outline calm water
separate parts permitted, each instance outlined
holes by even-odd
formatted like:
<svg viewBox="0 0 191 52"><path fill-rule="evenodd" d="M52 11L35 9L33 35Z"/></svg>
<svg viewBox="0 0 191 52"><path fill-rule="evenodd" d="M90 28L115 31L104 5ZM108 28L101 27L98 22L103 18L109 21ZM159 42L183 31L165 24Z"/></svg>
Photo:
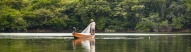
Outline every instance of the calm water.
<svg viewBox="0 0 191 52"><path fill-rule="evenodd" d="M174 35L162 36L158 35L160 36L124 36L120 37L104 36L96 36L96 38L94 39L73 39L73 37L34 37L19 36L15 37L13 36L9 36L3 37L5 36L0 36L0 52L191 52L191 36L189 35Z"/></svg>

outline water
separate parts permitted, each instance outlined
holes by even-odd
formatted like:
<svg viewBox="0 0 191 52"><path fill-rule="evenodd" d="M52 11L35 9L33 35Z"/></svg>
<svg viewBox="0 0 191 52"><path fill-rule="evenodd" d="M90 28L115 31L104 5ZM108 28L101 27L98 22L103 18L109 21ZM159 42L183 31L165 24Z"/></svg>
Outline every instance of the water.
<svg viewBox="0 0 191 52"><path fill-rule="evenodd" d="M73 39L73 37L63 36L14 36L5 36L0 35L0 52L191 52L191 36L189 35L158 35L152 36L154 35L140 36L102 36L96 36L96 38L94 39L88 38L90 39ZM119 35L121 34L117 34L115 35Z"/></svg>

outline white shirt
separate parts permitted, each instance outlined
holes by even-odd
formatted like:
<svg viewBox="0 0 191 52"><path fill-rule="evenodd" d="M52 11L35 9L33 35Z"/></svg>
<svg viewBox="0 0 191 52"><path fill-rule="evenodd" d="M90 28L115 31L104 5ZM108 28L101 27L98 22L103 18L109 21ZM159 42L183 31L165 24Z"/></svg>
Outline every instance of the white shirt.
<svg viewBox="0 0 191 52"><path fill-rule="evenodd" d="M95 22L91 22L90 25L91 28L95 28L96 23Z"/></svg>

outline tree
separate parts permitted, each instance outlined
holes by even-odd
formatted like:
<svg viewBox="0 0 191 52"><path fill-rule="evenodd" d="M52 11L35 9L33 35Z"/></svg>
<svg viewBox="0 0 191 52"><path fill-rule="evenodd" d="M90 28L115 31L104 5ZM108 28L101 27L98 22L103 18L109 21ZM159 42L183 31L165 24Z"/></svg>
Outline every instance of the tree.
<svg viewBox="0 0 191 52"><path fill-rule="evenodd" d="M67 25L65 21L64 22L64 18L60 18L56 17L57 18L54 18L48 21L46 26L48 27L46 28L50 28L56 30L60 30L64 29Z"/></svg>
<svg viewBox="0 0 191 52"><path fill-rule="evenodd" d="M142 18L140 22L137 24L135 28L140 31L147 31L145 32L154 31L158 31L158 27L160 22L159 23L160 18L159 20L159 14L157 13L151 13L149 17L145 18Z"/></svg>
<svg viewBox="0 0 191 52"><path fill-rule="evenodd" d="M177 17L179 18L173 18L172 21L172 25L173 29L181 29L183 25L183 21L182 17Z"/></svg>
<svg viewBox="0 0 191 52"><path fill-rule="evenodd" d="M0 20L1 22L0 27L1 25L0 30L11 31L15 31L26 30L27 25L26 22L22 17L23 16L18 10L12 9L10 7L7 7L3 8L1 11L0 9L0 13L1 13L3 14L0 14L0 18L2 20Z"/></svg>

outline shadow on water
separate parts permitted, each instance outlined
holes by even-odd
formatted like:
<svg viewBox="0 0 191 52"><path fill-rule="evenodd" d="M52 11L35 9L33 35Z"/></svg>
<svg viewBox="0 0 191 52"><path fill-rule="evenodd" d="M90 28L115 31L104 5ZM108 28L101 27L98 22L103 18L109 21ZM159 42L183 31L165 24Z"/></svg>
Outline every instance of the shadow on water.
<svg viewBox="0 0 191 52"><path fill-rule="evenodd" d="M76 49L81 49L79 47L82 47L84 49L84 52L95 52L95 39L94 38L80 38L80 39L75 39L73 40L73 48L75 51ZM78 46L80 46L78 47Z"/></svg>

